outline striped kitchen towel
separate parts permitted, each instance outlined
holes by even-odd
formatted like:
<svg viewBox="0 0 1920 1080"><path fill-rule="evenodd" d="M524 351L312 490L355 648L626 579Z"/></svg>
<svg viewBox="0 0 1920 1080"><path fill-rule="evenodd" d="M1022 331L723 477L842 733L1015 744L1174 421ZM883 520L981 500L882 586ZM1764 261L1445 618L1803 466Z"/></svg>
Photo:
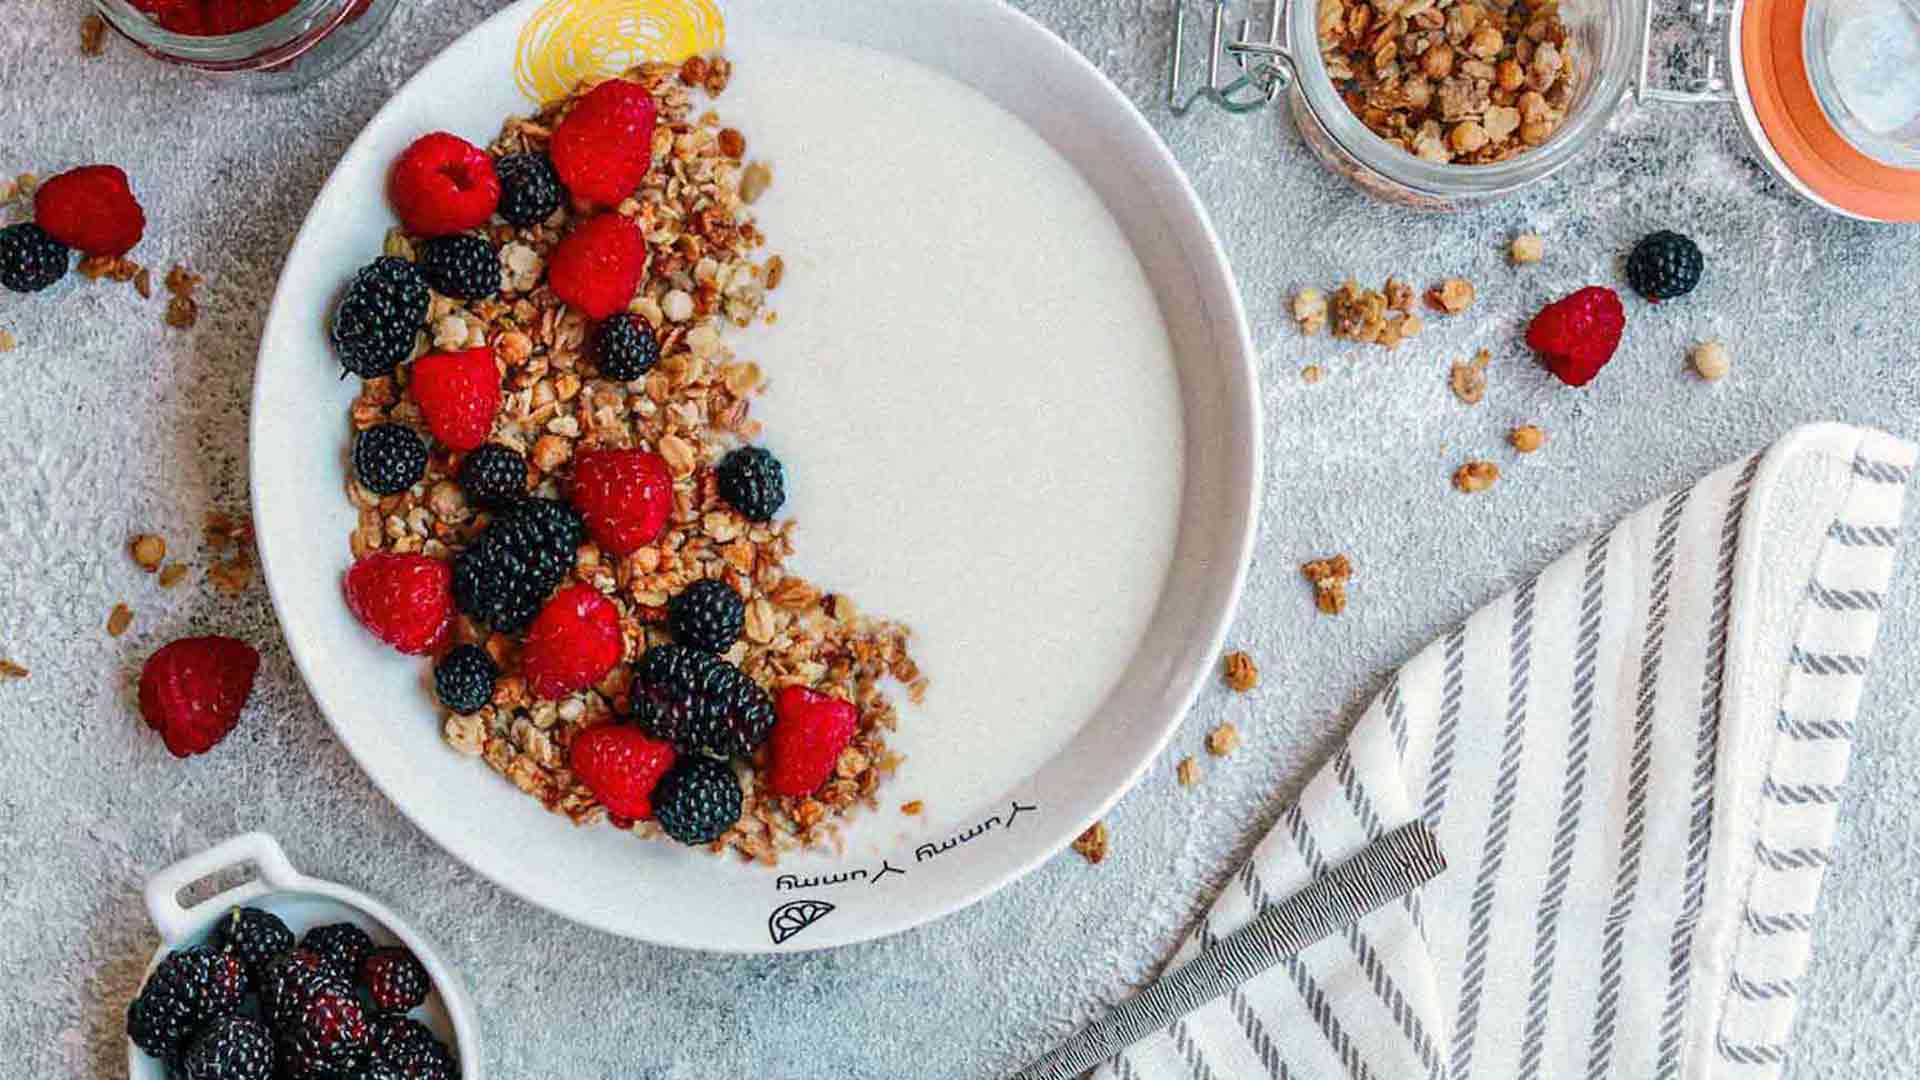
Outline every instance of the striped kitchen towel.
<svg viewBox="0 0 1920 1080"><path fill-rule="evenodd" d="M1420 820L1437 836L1449 868L1437 879L1191 1012L1095 1071L1102 1080L1145 1078L1664 1078L1757 1080L1778 1075L1785 1060L1861 692L1900 538L1901 508L1915 449L1882 433L1827 424L1798 430L1767 451L1658 502L1578 548L1420 653L1401 669L1184 943L1177 965L1398 826Z"/></svg>

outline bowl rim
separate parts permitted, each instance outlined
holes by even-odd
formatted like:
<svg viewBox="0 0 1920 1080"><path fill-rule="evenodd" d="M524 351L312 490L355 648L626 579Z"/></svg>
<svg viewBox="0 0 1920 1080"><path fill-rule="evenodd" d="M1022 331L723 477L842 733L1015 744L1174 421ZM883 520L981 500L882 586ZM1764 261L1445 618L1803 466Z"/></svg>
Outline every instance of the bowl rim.
<svg viewBox="0 0 1920 1080"><path fill-rule="evenodd" d="M1217 546L1231 553L1231 569L1212 617L1192 627L1208 658L1217 657L1234 620L1248 575L1262 494L1264 455L1257 357L1239 287L1215 226L1183 168L1137 107L1088 59L1032 17L1000 0L990 4L940 0L937 4L975 20L994 20L1010 34L1023 34L1075 72L1109 106L1114 124L1124 127L1153 170L1150 179L1170 196L1166 203L1193 241L1192 269L1210 299L1218 299L1218 372L1228 391L1227 419L1249 437L1231 446L1227 466L1236 481L1231 504L1219 506L1217 526L1230 538ZM1114 783L1052 841L1000 866L981 883L945 890L937 902L913 905L911 915L870 920L853 933L778 944L716 943L673 933L641 932L599 911L563 910L528 887L467 857L465 840L418 817L368 764L367 747L357 744L312 693L322 657L314 644L286 631L297 623L277 582L274 530L260 528L256 539L269 597L295 665L323 717L376 789L446 853L526 904L611 934L687 950L727 954L811 951L861 943L912 930L970 906L1022 878L1056 854L1127 794L1157 759L1194 704L1211 669L1208 662L1195 665L1182 686L1169 679L1169 700L1176 701L1140 754L1114 773ZM289 250L299 250L322 224L318 211L342 176L339 166L355 155L367 132L381 126L396 110L410 87L429 76L459 43L504 23L520 20L537 0L519 0L469 28L410 78L369 118L317 194ZM251 400L249 490L256 521L265 522L260 450L268 334L263 331ZM296 291L313 286L288 280L283 272L262 327L270 329L285 318Z"/></svg>

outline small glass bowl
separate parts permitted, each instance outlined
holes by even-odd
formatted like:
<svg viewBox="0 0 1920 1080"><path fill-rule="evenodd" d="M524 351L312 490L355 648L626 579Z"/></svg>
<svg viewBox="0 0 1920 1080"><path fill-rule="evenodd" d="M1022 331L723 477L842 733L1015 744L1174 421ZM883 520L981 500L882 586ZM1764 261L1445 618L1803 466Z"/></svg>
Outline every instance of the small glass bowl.
<svg viewBox="0 0 1920 1080"><path fill-rule="evenodd" d="M1563 121L1553 135L1540 146L1503 161L1482 165L1439 164L1420 159L1371 132L1341 99L1319 53L1316 0L1290 0L1285 14L1288 46L1295 75L1288 95L1291 113L1304 140L1328 166L1364 190L1387 201L1416 208L1440 211L1463 210L1549 176L1587 150L1631 92L1642 58L1647 0L1562 0L1560 17L1574 36L1584 71Z"/></svg>
<svg viewBox="0 0 1920 1080"><path fill-rule="evenodd" d="M246 31L225 35L192 35L170 32L126 0L93 0L98 12L114 30L159 59L205 71L225 73L246 73L248 88L266 91L292 90L308 84L342 66L377 36L396 7L399 0L301 0L280 17Z"/></svg>

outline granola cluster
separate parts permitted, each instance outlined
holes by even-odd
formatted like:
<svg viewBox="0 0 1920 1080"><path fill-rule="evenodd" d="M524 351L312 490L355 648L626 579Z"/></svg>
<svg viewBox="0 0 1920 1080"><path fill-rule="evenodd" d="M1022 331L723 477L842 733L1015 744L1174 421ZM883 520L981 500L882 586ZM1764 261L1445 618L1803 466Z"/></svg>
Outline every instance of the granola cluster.
<svg viewBox="0 0 1920 1080"><path fill-rule="evenodd" d="M876 808L878 786L900 763L885 741L899 717L881 682L891 677L918 703L928 686L909 653L906 627L861 613L848 597L826 592L784 568L793 548L794 521L751 523L719 498L714 470L722 455L761 430L749 411L765 380L757 364L734 355L721 329L774 318L763 305L784 270L780 257L758 258L765 243L749 207L773 179L769 164L746 161L747 139L708 111L694 116L693 90L719 95L732 73L727 59L704 56L679 65L646 64L622 75L647 88L659 105L652 169L642 189L615 209L640 223L651 253L647 280L629 309L654 325L662 359L644 378L625 384L600 378L587 351L588 320L553 297L543 273L549 253L567 230L569 209L530 227L493 226L502 261L502 291L497 298L468 302L433 295L424 340L441 351L491 345L504 371L504 404L491 438L524 453L538 495L561 497L572 458L589 447L645 447L665 458L675 482L673 517L658 542L620 558L583 544L572 576L609 596L620 611L627 664L667 639L667 600L698 579L725 579L746 597L744 634L725 657L770 690L796 684L843 697L859 708L859 729L824 788L804 799L774 796L758 782L765 758L738 767L746 801L739 824L710 846L771 864L782 850L839 843L837 820L859 807ZM457 640L484 646L502 670L491 705L471 715L447 715L443 734L451 747L479 758L548 808L582 824L607 819L607 812L567 768L567 749L576 733L626 710L627 668L622 664L597 686L560 701L535 701L518 671L515 641L460 617ZM459 457L435 445L423 480L406 492L381 498L350 479L349 495L360 516L349 542L355 559L378 549L452 558L488 524L455 482ZM356 432L388 421L422 426L403 365L393 376L365 381L350 414ZM543 150L557 122L591 83L532 117L508 119L491 149L497 155ZM412 258L417 240L398 231L389 236L387 254ZM615 822L644 836L660 834L653 822Z"/></svg>
<svg viewBox="0 0 1920 1080"><path fill-rule="evenodd" d="M1330 325L1333 338L1377 345L1390 350L1425 330L1425 321L1416 309L1415 291L1408 284L1390 276L1379 290L1365 288L1350 278L1329 296L1316 288L1303 288L1294 295L1290 309L1302 335L1313 336ZM1449 316L1469 309L1477 296L1474 286L1463 278L1448 278L1429 288L1423 297L1428 310Z"/></svg>
<svg viewBox="0 0 1920 1080"><path fill-rule="evenodd" d="M1581 59L1554 0L1319 0L1318 39L1327 70L1351 110L1370 130L1420 159L1441 164L1479 165L1501 161L1545 142L1563 121L1578 82Z"/></svg>

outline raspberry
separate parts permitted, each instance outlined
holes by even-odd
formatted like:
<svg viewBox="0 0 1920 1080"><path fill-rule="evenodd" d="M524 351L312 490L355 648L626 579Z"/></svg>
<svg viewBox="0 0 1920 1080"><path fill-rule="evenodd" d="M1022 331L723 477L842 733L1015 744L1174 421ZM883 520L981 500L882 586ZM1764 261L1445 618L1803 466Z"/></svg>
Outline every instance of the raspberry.
<svg viewBox="0 0 1920 1080"><path fill-rule="evenodd" d="M357 619L378 638L402 652L413 655L425 655L438 651L446 642L452 629L453 599L451 590L452 572L446 562L422 554L375 551L361 558L347 572L344 585L347 606Z"/></svg>
<svg viewBox="0 0 1920 1080"><path fill-rule="evenodd" d="M345 978L357 971L363 959L374 947L372 939L361 927L349 922L340 922L320 926L308 931L301 947L311 952L334 976Z"/></svg>
<svg viewBox="0 0 1920 1080"><path fill-rule="evenodd" d="M576 457L570 502L580 512L589 534L605 552L624 556L656 540L673 510L673 482L667 462L656 453L635 449L603 449L582 452Z"/></svg>
<svg viewBox="0 0 1920 1080"><path fill-rule="evenodd" d="M72 170L42 182L34 198L34 220L54 239L87 255L118 257L137 245L143 234L146 221L142 209L131 192L125 172L111 165L91 165Z"/></svg>
<svg viewBox="0 0 1920 1080"><path fill-rule="evenodd" d="M651 152L657 108L652 96L643 87L619 78L604 82L578 101L555 130L548 149L560 180L573 196L611 207L634 193L651 166Z"/></svg>
<svg viewBox="0 0 1920 1080"><path fill-rule="evenodd" d="M539 153L522 153L499 158L495 168L504 189L497 213L511 225L525 227L544 222L560 208L566 197L549 157Z"/></svg>
<svg viewBox="0 0 1920 1080"><path fill-rule="evenodd" d="M476 235L462 233L430 239L422 247L419 267L429 285L444 296L465 300L483 299L495 295L501 287L501 269L499 256L492 244Z"/></svg>
<svg viewBox="0 0 1920 1080"><path fill-rule="evenodd" d="M458 352L429 354L414 362L409 388L435 438L451 450L470 452L486 441L501 403L501 384L493 350L486 345Z"/></svg>
<svg viewBox="0 0 1920 1080"><path fill-rule="evenodd" d="M468 644L455 647L435 666L434 675L436 693L443 705L457 714L465 715L475 713L492 701L498 671L489 654L480 646Z"/></svg>
<svg viewBox="0 0 1920 1080"><path fill-rule="evenodd" d="M550 591L573 569L585 531L577 512L560 502L526 497L495 516L484 532L455 559L453 577L454 596L461 611L503 633L517 632L536 615Z"/></svg>
<svg viewBox="0 0 1920 1080"><path fill-rule="evenodd" d="M248 644L229 637L206 636L177 640L160 649L144 664L139 683L140 710L145 722L162 736L169 753L182 758L208 751L234 729L259 667L259 654Z"/></svg>
<svg viewBox="0 0 1920 1080"><path fill-rule="evenodd" d="M761 522L770 521L784 503L784 467L770 452L758 447L744 447L729 452L716 469L718 491L722 498L749 520Z"/></svg>
<svg viewBox="0 0 1920 1080"><path fill-rule="evenodd" d="M603 213L580 223L560 241L549 257L548 283L555 296L593 319L605 319L626 309L644 275L648 249L638 224L616 213Z"/></svg>
<svg viewBox="0 0 1920 1080"><path fill-rule="evenodd" d="M660 359L660 347L652 325L643 317L636 314L618 314L601 323L595 333L593 350L595 362L601 377L620 382L629 382L644 377Z"/></svg>
<svg viewBox="0 0 1920 1080"><path fill-rule="evenodd" d="M459 468L458 477L460 485L469 500L483 509L498 509L525 495L528 487L528 467L523 455L509 447L489 442L473 450L464 457Z"/></svg>
<svg viewBox="0 0 1920 1080"><path fill-rule="evenodd" d="M425 1002L431 987L431 981L424 966L405 947L376 948L365 957L360 968L360 979L375 1010L384 1013L405 1013Z"/></svg>
<svg viewBox="0 0 1920 1080"><path fill-rule="evenodd" d="M275 1060L272 1034L264 1024L244 1016L234 1015L217 1020L194 1039L182 1062L179 1074L183 1080L272 1080Z"/></svg>
<svg viewBox="0 0 1920 1080"><path fill-rule="evenodd" d="M766 738L775 721L774 709L764 690L751 678L721 658L686 645L668 644L651 647L638 665L629 695L634 718L651 736L674 743L681 749L721 758L752 753Z"/></svg>
<svg viewBox="0 0 1920 1080"><path fill-rule="evenodd" d="M1547 306L1536 315L1528 327L1526 338L1528 345L1544 356L1549 370L1566 384L1574 387L1585 386L1612 357L1619 343L1625 324L1625 312L1617 294L1613 290L1597 286L1589 286Z"/></svg>
<svg viewBox="0 0 1920 1080"><path fill-rule="evenodd" d="M70 259L70 250L34 223L21 223L0 229L0 285L11 291L22 293L38 292L58 282L68 271Z"/></svg>
<svg viewBox="0 0 1920 1080"><path fill-rule="evenodd" d="M260 973L268 961L292 949L295 944L295 937L282 920L270 912L250 907L235 907L216 925L214 939L219 948L238 957L250 973Z"/></svg>
<svg viewBox="0 0 1920 1080"><path fill-rule="evenodd" d="M551 598L532 623L521 651L521 666L529 692L539 699L556 700L599 682L620 660L624 650L619 614L613 603L590 585L578 584L562 589Z"/></svg>
<svg viewBox="0 0 1920 1080"><path fill-rule="evenodd" d="M696 845L710 842L725 834L739 819L743 799L738 779L728 763L703 757L682 758L655 786L653 800L656 820L669 835L683 844Z"/></svg>
<svg viewBox="0 0 1920 1080"><path fill-rule="evenodd" d="M654 816L650 797L658 782L678 758L672 744L648 737L641 729L623 724L600 724L577 733L569 749L569 767L575 775L613 815L632 820L646 820Z"/></svg>
<svg viewBox="0 0 1920 1080"><path fill-rule="evenodd" d="M406 230L425 238L464 232L484 225L495 212L502 190L491 159L483 150L450 133L436 132L417 139L396 161L389 180L389 197Z"/></svg>
<svg viewBox="0 0 1920 1080"><path fill-rule="evenodd" d="M239 959L203 945L172 952L161 960L127 1011L127 1033L134 1043L153 1057L172 1059L185 1049L198 1028L239 1011L247 979Z"/></svg>
<svg viewBox="0 0 1920 1080"><path fill-rule="evenodd" d="M719 579L702 579L691 584L669 601L669 620L677 642L717 654L726 652L738 638L744 626L744 603L737 590Z"/></svg>
<svg viewBox="0 0 1920 1080"><path fill-rule="evenodd" d="M1634 290L1653 303L1686 295L1698 285L1704 270L1703 254L1692 239L1670 230L1659 230L1643 238L1633 249L1626 264L1627 277Z"/></svg>
<svg viewBox="0 0 1920 1080"><path fill-rule="evenodd" d="M355 474L362 486L376 495L393 495L408 490L424 476L428 458L426 443L416 432L402 424L386 423L367 429L356 438L352 455Z"/></svg>
<svg viewBox="0 0 1920 1080"><path fill-rule="evenodd" d="M382 256L357 272L336 310L330 336L344 368L367 379L389 376L412 352L430 304L430 290L413 263L395 256Z"/></svg>
<svg viewBox="0 0 1920 1080"><path fill-rule="evenodd" d="M857 728L857 712L852 703L796 685L784 688L775 700L776 721L769 740L770 773L767 785L775 794L794 797L810 796L833 774L837 761Z"/></svg>

